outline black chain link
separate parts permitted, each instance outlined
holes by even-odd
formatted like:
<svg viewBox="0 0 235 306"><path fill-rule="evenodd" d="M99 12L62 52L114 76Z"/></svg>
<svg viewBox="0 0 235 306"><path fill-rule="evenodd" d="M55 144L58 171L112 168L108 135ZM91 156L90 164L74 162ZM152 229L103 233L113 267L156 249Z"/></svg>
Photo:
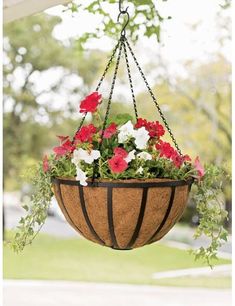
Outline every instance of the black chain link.
<svg viewBox="0 0 235 306"><path fill-rule="evenodd" d="M138 119L138 115L137 106L136 100L134 92L133 84L131 75L129 62L128 57L127 51L125 43L125 42L124 40L123 49L124 47L124 52L125 56L126 64L128 75L129 82L131 91L132 97L134 108L134 109L136 120Z"/></svg>
<svg viewBox="0 0 235 306"><path fill-rule="evenodd" d="M103 139L104 133L104 131L107 125L107 122L110 110L111 103L113 94L114 88L116 82L117 74L119 66L121 56L123 45L123 40L121 40L120 47L119 46L119 51L116 64L114 73L111 85L111 88L109 96L108 101L106 112L103 125L101 137L101 141L99 146L99 150L102 146Z"/></svg>
<svg viewBox="0 0 235 306"><path fill-rule="evenodd" d="M149 92L157 109L162 120L177 150L180 155L181 157L182 155L182 153L172 132L163 113L162 112L160 107L154 95L142 70L139 64L131 47L127 39L125 39L126 43L126 44L131 54L138 69L142 77Z"/></svg>
<svg viewBox="0 0 235 306"><path fill-rule="evenodd" d="M123 46L123 37L121 37L121 43L120 43L118 55L114 73L111 85L110 93L109 95L107 107L104 120L103 126L102 128L101 139L100 141L98 150L101 151L103 143L104 137L104 132L107 125L107 122L110 110L114 88L116 82L117 74L121 57L122 50ZM98 162L97 159L94 163L93 170L93 174L92 181L93 183L95 179L98 166Z"/></svg>

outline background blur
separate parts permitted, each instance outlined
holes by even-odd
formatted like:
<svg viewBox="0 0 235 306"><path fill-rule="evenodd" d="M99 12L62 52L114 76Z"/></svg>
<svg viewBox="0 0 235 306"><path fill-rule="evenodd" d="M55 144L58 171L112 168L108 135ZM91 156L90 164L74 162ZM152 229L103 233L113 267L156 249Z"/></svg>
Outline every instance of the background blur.
<svg viewBox="0 0 235 306"><path fill-rule="evenodd" d="M4 26L4 58L3 62L4 78L4 89L4 198L5 226L9 230L15 227L22 212L20 205L29 199L31 188L23 177L26 168L38 161L57 144L56 135L72 135L79 124L78 106L81 99L95 88L115 43L112 26L116 26L117 6L110 0L99 9L94 7L89 11L70 6L66 8L62 6L53 7L44 12L9 23ZM223 167L227 175L224 188L227 208L231 213L231 186L229 180L231 173L231 14L230 1L204 1L168 0L157 3L159 28L157 38L151 34L152 26L146 23L144 28L138 26L137 30L132 28L132 38L138 34L139 39L133 43L133 48L167 118L175 136L183 152L195 157L199 155L204 163L214 163ZM230 286L230 278L226 273L208 277L185 279L176 278L156 280L152 277L153 272L203 266L203 263L194 263L192 258L181 247L192 243L192 227L199 221L191 201L181 223L176 227L163 244L136 251L130 255L110 255L110 250L104 250L78 239L74 231L67 226L54 203L42 236L24 254L17 257L7 250L4 269L6 278L35 279L57 279L166 285L226 288ZM126 70L124 64L119 71L119 77L114 94L112 115L122 112L133 113ZM140 115L151 120L159 120L156 110L132 61L131 66ZM108 36L86 34L95 32L101 24L101 18L108 18L112 16L112 23L106 23ZM220 263L226 263L232 249L228 243L222 251L227 255ZM109 74L101 90L104 97L110 86ZM174 265L166 255L170 251L175 256ZM91 267L83 268L88 257ZM104 257L108 260L108 266L102 266ZM92 255L98 262L98 266L93 265ZM36 258L44 258L39 267ZM117 272L119 266L123 266L123 271ZM133 7L134 1L129 5L132 13ZM176 247L166 245L174 242ZM146 14L145 3L141 3ZM227 225L230 229L231 216ZM161 264L157 265L157 260L162 260ZM58 259L55 254L62 255ZM96 271L91 276L91 270Z"/></svg>

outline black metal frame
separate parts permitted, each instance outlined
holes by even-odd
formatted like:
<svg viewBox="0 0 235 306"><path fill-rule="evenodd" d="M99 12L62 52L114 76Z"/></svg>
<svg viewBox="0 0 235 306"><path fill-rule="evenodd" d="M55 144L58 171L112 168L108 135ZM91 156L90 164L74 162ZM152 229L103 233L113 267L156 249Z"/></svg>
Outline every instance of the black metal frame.
<svg viewBox="0 0 235 306"><path fill-rule="evenodd" d="M166 212L162 221L152 236L143 244L148 244L152 242L153 238L159 233L164 226L168 217L169 217L171 211L174 203L175 191L177 187L182 186L188 186L189 192L194 179L188 179L187 181L183 180L162 181L150 182L145 181L135 182L128 182L128 180L125 182L102 181L88 182L88 187L96 188L104 187L107 188L107 213L110 237L112 242L111 248L119 250L131 250L133 247L138 237L142 224L144 217L148 194L148 189L155 187L165 187L171 188L171 194ZM125 248L120 248L117 242L114 225L113 218L113 188L142 188L142 196L140 209L136 224L135 229L131 238L129 242ZM87 187L81 186L79 182L75 180L71 180L60 178L54 178L52 182L57 185L59 192L60 201L68 217L74 228L78 230L83 236L84 234L76 226L73 222L65 206L61 191L61 185L76 186L78 187L80 202L84 218L92 236L102 245L105 245L105 243L98 235L93 227L91 222L86 208L86 204L84 198L84 188L88 188Z"/></svg>

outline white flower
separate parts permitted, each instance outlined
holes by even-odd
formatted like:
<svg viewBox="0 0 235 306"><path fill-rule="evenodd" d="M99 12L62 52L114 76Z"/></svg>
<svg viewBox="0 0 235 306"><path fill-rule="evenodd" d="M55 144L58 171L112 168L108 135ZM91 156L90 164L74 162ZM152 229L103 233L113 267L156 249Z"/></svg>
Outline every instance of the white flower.
<svg viewBox="0 0 235 306"><path fill-rule="evenodd" d="M133 151L129 152L128 156L125 158L124 159L127 163L131 162L134 158L135 160L135 154L136 150L131 150Z"/></svg>
<svg viewBox="0 0 235 306"><path fill-rule="evenodd" d="M152 155L146 152L142 152L138 154L137 153L137 157L146 161L147 160L152 160Z"/></svg>
<svg viewBox="0 0 235 306"><path fill-rule="evenodd" d="M85 163L92 164L94 160L100 158L100 152L97 150L91 150L90 152L81 148L78 148L80 149L74 151L72 161L75 165L79 165L79 164L81 160L85 162Z"/></svg>
<svg viewBox="0 0 235 306"><path fill-rule="evenodd" d="M120 143L124 143L128 138L133 137L135 132L134 129L133 125L130 120L129 122L128 120L128 122L119 128L118 141Z"/></svg>
<svg viewBox="0 0 235 306"><path fill-rule="evenodd" d="M142 174L144 169L143 168L142 166L138 168L136 172L138 174Z"/></svg>
<svg viewBox="0 0 235 306"><path fill-rule="evenodd" d="M134 134L136 147L139 149L145 149L148 141L150 139L149 132L144 128L146 127L142 127L137 130L136 130Z"/></svg>
<svg viewBox="0 0 235 306"><path fill-rule="evenodd" d="M79 183L83 186L87 186L87 182L86 181L87 179L86 172L85 172L78 167L76 167L76 180L81 182Z"/></svg>

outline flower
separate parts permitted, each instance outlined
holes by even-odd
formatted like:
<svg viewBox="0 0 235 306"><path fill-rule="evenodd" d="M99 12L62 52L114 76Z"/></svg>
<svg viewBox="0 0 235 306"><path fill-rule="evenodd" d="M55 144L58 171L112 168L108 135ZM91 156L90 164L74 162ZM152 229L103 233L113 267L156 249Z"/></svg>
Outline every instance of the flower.
<svg viewBox="0 0 235 306"><path fill-rule="evenodd" d="M132 151L128 153L127 157L124 158L124 160L128 163L129 163L133 160L135 159L135 154L136 150L132 150Z"/></svg>
<svg viewBox="0 0 235 306"><path fill-rule="evenodd" d="M146 161L147 160L152 160L152 155L146 152L142 152L138 154L137 153L137 157Z"/></svg>
<svg viewBox="0 0 235 306"><path fill-rule="evenodd" d="M144 169L143 168L141 165L137 170L136 173L139 174L143 174Z"/></svg>
<svg viewBox="0 0 235 306"><path fill-rule="evenodd" d="M80 113L85 113L89 112L94 113L97 109L98 104L101 102L102 96L102 95L97 92L93 92L92 94L88 95L85 99L81 101L80 106Z"/></svg>
<svg viewBox="0 0 235 306"><path fill-rule="evenodd" d="M184 158L181 156L175 151L175 153L171 158L175 166L175 167L180 168L184 161Z"/></svg>
<svg viewBox="0 0 235 306"><path fill-rule="evenodd" d="M145 149L147 145L147 143L150 138L148 131L143 127L142 127L137 130L133 132L135 132L134 134L136 147L139 149Z"/></svg>
<svg viewBox="0 0 235 306"><path fill-rule="evenodd" d="M117 148L114 148L114 152L115 156L119 156L123 158L126 158L128 156L128 152L124 149L119 147L115 147Z"/></svg>
<svg viewBox="0 0 235 306"><path fill-rule="evenodd" d="M156 148L160 153L160 157L165 157L170 159L170 158L174 157L175 153L175 151L173 147L167 142L161 141L160 139L160 142L156 144Z"/></svg>
<svg viewBox="0 0 235 306"><path fill-rule="evenodd" d="M128 120L128 122L119 128L118 141L119 143L123 143L127 140L129 139L127 138L133 137L135 132L134 129L133 125L130 120L129 122Z"/></svg>
<svg viewBox="0 0 235 306"><path fill-rule="evenodd" d="M88 164L92 164L94 160L100 158L100 152L97 150L91 150L90 152L85 150L81 148L79 148L73 152L73 156L72 161L75 165L79 165L81 160Z"/></svg>
<svg viewBox="0 0 235 306"><path fill-rule="evenodd" d="M60 146L53 148L53 150L57 157L60 156L67 155L65 154L73 152L75 148L72 142L69 139Z"/></svg>
<svg viewBox="0 0 235 306"><path fill-rule="evenodd" d="M85 172L77 166L76 169L76 180L81 182L79 183L83 186L87 186L87 185L86 179L87 180L86 172Z"/></svg>
<svg viewBox="0 0 235 306"><path fill-rule="evenodd" d="M92 124L88 124L90 125L84 126L75 134L74 140L78 140L83 143L84 142L91 142L92 140L93 135L95 134L97 130L95 126Z"/></svg>
<svg viewBox="0 0 235 306"><path fill-rule="evenodd" d="M154 137L155 137L159 138L165 134L165 131L163 127L159 122L160 121L155 121L157 122L149 122L147 125L146 129L148 130L149 134L149 136L153 138Z"/></svg>
<svg viewBox="0 0 235 306"><path fill-rule="evenodd" d="M136 125L135 123L135 128L137 128L146 127L148 122L147 121L146 119L138 118L137 121Z"/></svg>
<svg viewBox="0 0 235 306"><path fill-rule="evenodd" d="M165 157L172 160L172 161L177 168L180 168L185 161L191 161L191 158L187 155L182 156L167 142L160 141L160 142L156 144L156 149L159 150L160 154L160 157Z"/></svg>
<svg viewBox="0 0 235 306"><path fill-rule="evenodd" d="M175 149L175 152L171 158L174 164L177 168L180 168L185 161L191 161L191 157L190 159L189 155L187 155L181 156Z"/></svg>
<svg viewBox="0 0 235 306"><path fill-rule="evenodd" d="M128 163L120 156L113 156L112 158L108 160L109 167L113 173L121 173L127 169L128 165Z"/></svg>
<svg viewBox="0 0 235 306"><path fill-rule="evenodd" d="M108 139L112 137L117 131L117 125L115 123L111 123L104 131L104 133L103 137L106 139Z"/></svg>
<svg viewBox="0 0 235 306"><path fill-rule="evenodd" d="M205 174L205 170L203 166L201 164L198 156L197 156L194 162L194 166L198 173L199 178L202 178Z"/></svg>
<svg viewBox="0 0 235 306"><path fill-rule="evenodd" d="M159 121L152 122L148 122L146 119L138 118L136 125L135 123L135 128L138 128L145 127L145 129L149 132L149 136L152 138L156 137L159 138L165 134L165 131L163 127L159 122Z"/></svg>
<svg viewBox="0 0 235 306"><path fill-rule="evenodd" d="M50 168L49 167L49 163L47 155L45 155L43 159L43 169L44 173L48 172Z"/></svg>

